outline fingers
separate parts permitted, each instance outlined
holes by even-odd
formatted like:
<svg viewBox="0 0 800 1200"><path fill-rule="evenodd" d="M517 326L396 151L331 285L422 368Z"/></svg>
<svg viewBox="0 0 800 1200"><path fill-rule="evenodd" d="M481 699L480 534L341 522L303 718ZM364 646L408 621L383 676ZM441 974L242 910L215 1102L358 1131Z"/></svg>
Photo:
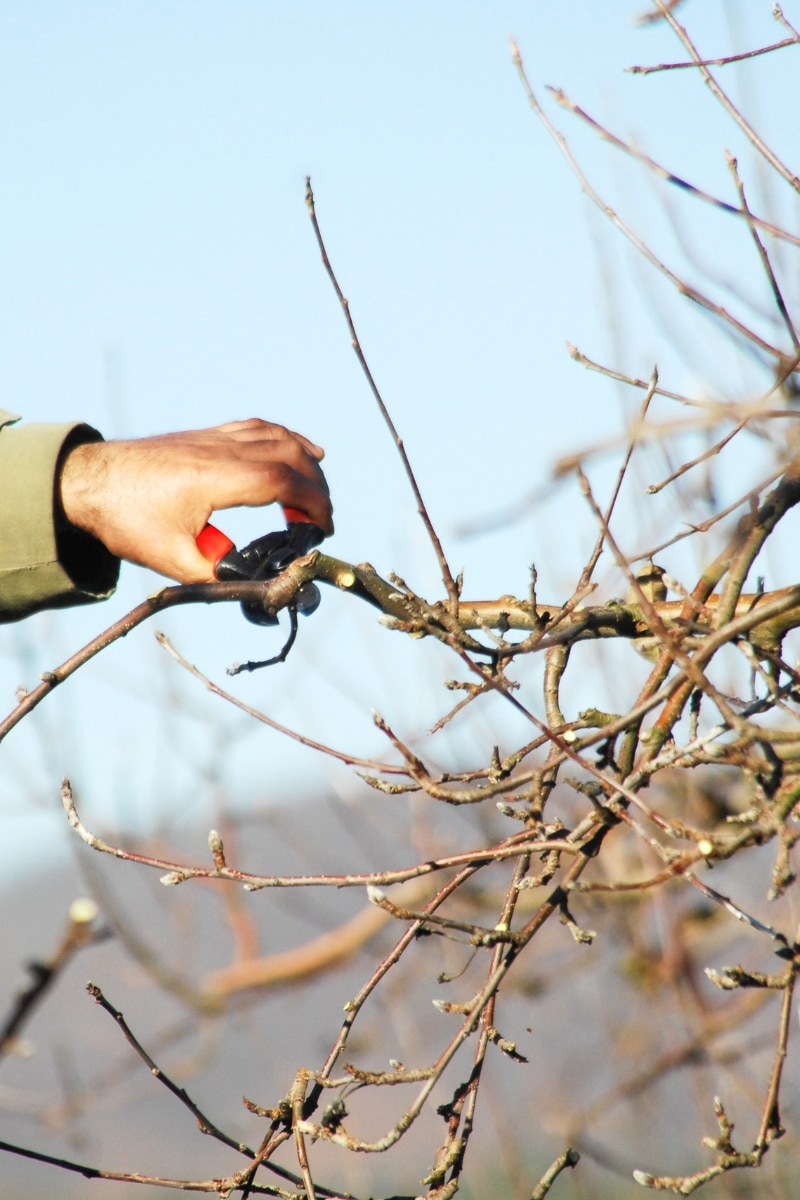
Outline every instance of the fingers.
<svg viewBox="0 0 800 1200"><path fill-rule="evenodd" d="M329 535L333 532L332 511L327 482L317 462L292 438L280 443L263 442L238 446L235 459L226 460L223 470L218 462L207 473L207 483L204 495L210 511L242 506L257 507L277 502L284 506L300 509Z"/></svg>
<svg viewBox="0 0 800 1200"><path fill-rule="evenodd" d="M243 471L237 481L236 498L230 503L213 507L233 507L237 505L256 507L278 500L282 506L299 509L330 536L333 532L332 509L326 481L321 472L309 474L304 470L299 470L285 462L271 462L268 467L260 461L251 463L246 480Z"/></svg>
<svg viewBox="0 0 800 1200"><path fill-rule="evenodd" d="M245 420L225 423L205 432L212 433L223 433L240 442L252 442L267 441L279 442L292 439L297 442L319 462L324 458L324 450L304 436L281 425L267 422L259 418L252 418Z"/></svg>
<svg viewBox="0 0 800 1200"><path fill-rule="evenodd" d="M218 470L213 476L213 488L209 491L208 500L212 510L243 505L254 507L278 501L284 506L300 509L329 534L333 532L332 513L327 482L319 464L325 452L309 440L279 425L253 418L247 421L233 422L204 432L215 442L221 436L228 452L234 451L235 463L228 463L229 470ZM215 454L220 448L216 443L214 447Z"/></svg>

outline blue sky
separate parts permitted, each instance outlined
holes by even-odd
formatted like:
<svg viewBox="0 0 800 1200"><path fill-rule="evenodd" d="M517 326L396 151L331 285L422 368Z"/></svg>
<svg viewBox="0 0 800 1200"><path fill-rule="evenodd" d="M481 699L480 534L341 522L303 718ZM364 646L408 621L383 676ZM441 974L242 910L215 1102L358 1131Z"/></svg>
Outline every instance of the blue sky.
<svg viewBox="0 0 800 1200"><path fill-rule="evenodd" d="M556 148L530 111L510 57L509 34L517 36L534 89L556 83L599 118L693 181L734 200L722 147L739 154L754 201L787 220L789 195L765 184L744 139L689 71L637 78L623 67L685 57L668 30L633 23L645 2L467 3L74 2L0 5L0 205L0 383L3 404L32 420L85 419L111 437L135 436L256 415L290 424L324 445L338 523L332 553L398 573L430 598L438 594L438 573L392 444L372 403L318 255L303 199L305 174L312 176L321 225L375 377L403 438L434 520L471 597L526 591L528 566L535 559L545 599L566 594L595 534L574 485L549 486L559 454L620 434L638 399L572 364L564 343L575 342L592 357L647 377L657 361L664 386L750 393L759 377L713 326L632 256L585 199ZM212 772L216 737L233 737L239 720L175 673L145 627L55 697L5 744L5 803L21 820L30 799L51 810L64 771L81 779L91 811L132 826L185 801L192 768ZM378 747L369 708L380 707L411 736L443 707L437 679L452 672L434 647L403 647L351 601L327 594L289 665L230 684L237 694L312 735L361 752ZM732 223L659 187L550 103L591 177L680 269L716 271L718 293L755 269L745 237ZM13 693L159 585L155 577L128 566L118 595L101 609L45 615L0 633L5 709ZM170 613L160 623L187 655L218 679L230 661L273 652L272 635L243 625L236 610ZM787 50L723 78L763 121L777 150L797 160L797 57ZM704 54L724 54L783 37L766 4L689 2L679 9ZM243 733L243 745L270 762L276 797L327 781L326 768L272 735ZM666 473L656 453L645 452L626 530L629 550L649 544L669 509L644 500L643 485ZM769 468L770 454L750 442L736 459L731 496ZM277 524L271 513L238 513L218 519L240 542ZM518 517L506 528L466 539L463 527L509 509ZM609 563L599 576L608 595L624 587ZM603 459L594 476L601 493L617 463ZM697 566L690 553L666 563L673 572ZM692 248L681 245L669 223L675 214Z"/></svg>

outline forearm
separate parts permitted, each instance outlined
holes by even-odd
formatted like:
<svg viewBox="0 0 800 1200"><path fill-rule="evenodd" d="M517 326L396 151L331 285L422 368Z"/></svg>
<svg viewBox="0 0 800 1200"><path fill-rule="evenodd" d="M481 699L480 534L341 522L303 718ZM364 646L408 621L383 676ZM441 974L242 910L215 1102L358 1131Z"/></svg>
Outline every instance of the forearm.
<svg viewBox="0 0 800 1200"><path fill-rule="evenodd" d="M66 453L74 446L102 440L96 431L81 423L13 425L16 418L0 409L0 621L16 620L40 609L87 603L107 597L115 588L120 563L99 540L69 525L61 511L59 499L59 472Z"/></svg>

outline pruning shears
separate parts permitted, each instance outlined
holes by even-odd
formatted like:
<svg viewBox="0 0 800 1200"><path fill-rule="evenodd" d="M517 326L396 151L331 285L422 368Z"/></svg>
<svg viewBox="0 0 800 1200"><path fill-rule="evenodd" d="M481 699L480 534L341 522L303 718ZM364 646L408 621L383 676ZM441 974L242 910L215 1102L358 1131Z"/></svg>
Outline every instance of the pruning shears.
<svg viewBox="0 0 800 1200"><path fill-rule="evenodd" d="M267 581L275 578L295 560L307 554L325 539L325 532L300 509L285 507L283 511L288 528L260 536L239 551L228 536L212 524L206 524L196 539L198 547L203 555L213 563L216 578L220 581ZM308 615L314 612L320 603L320 593L314 582L308 581L301 585L292 604L297 612ZM278 625L278 617L256 602L246 601L240 604L244 615L249 621L259 625Z"/></svg>

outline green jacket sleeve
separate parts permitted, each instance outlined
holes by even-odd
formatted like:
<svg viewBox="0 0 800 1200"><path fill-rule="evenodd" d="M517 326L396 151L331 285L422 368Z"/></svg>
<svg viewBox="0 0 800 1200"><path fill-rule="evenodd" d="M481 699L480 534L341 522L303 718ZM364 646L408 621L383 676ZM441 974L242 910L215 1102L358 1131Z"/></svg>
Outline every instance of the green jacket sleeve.
<svg viewBox="0 0 800 1200"><path fill-rule="evenodd" d="M14 621L41 609L81 604L105 598L115 590L120 563L98 540L69 524L60 508L58 489L60 465L66 452L77 444L102 440L100 433L82 423L14 425L18 417L0 408L0 622Z"/></svg>

